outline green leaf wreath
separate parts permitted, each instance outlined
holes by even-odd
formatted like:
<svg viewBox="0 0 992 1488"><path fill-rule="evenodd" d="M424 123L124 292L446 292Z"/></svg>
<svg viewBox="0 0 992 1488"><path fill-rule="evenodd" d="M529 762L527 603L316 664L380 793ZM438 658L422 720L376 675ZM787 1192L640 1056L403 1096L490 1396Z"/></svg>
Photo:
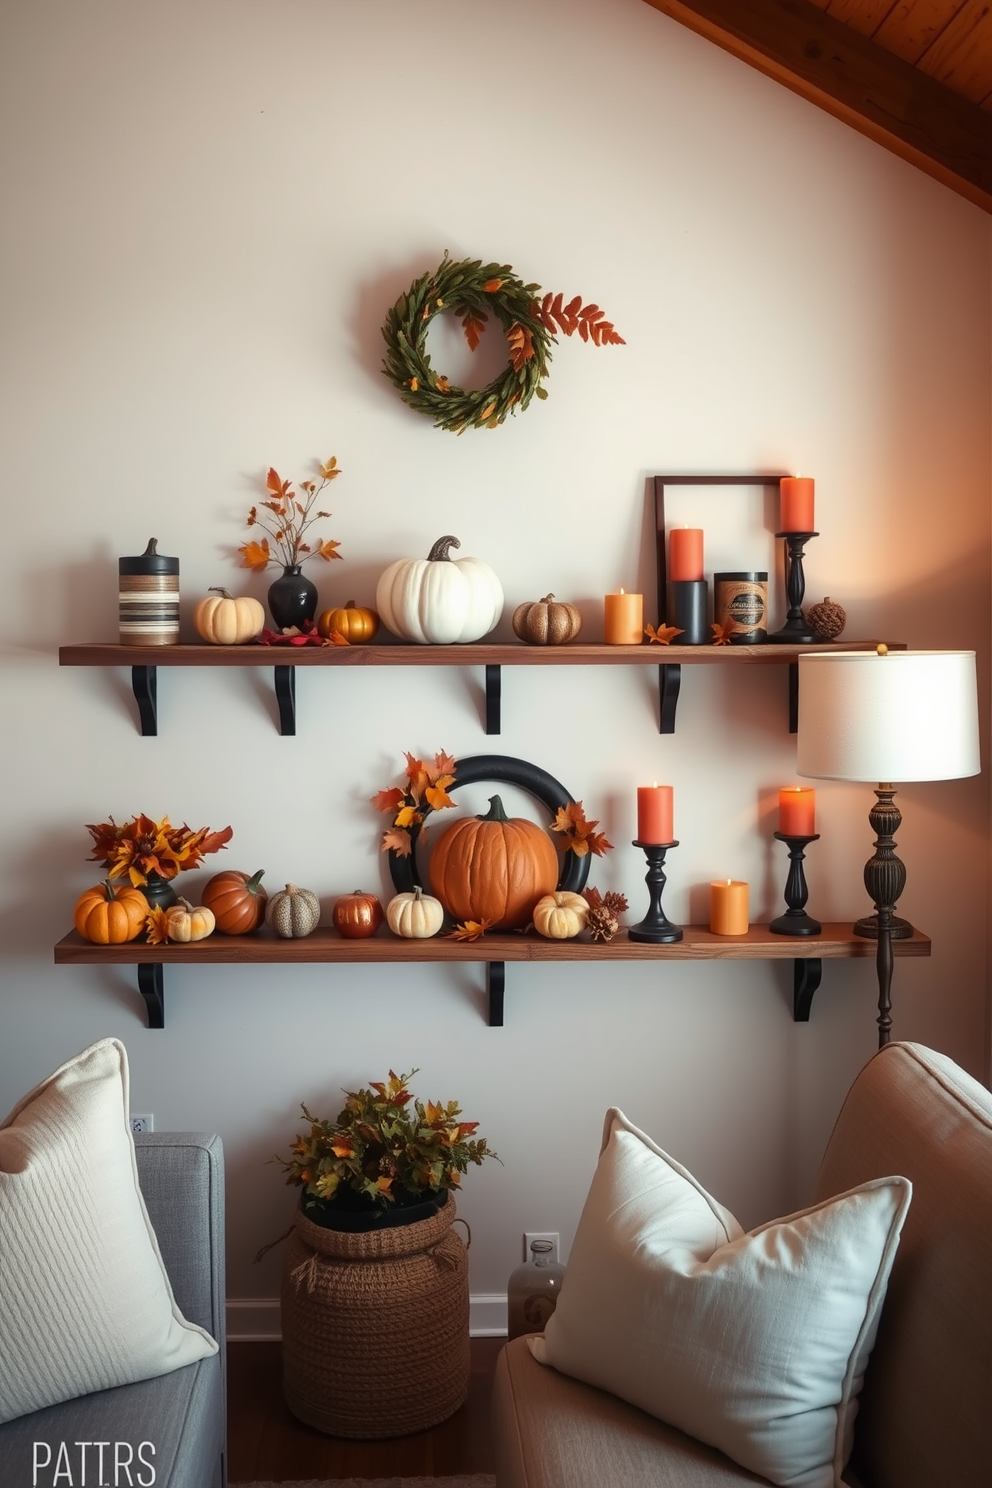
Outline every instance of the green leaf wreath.
<svg viewBox="0 0 992 1488"><path fill-rule="evenodd" d="M475 260L450 261L447 254L438 269L416 280L389 311L382 329L388 350L382 370L411 408L433 419L435 426L460 434L468 427L495 428L519 408L525 410L534 395L543 400L548 394L541 384L550 372L551 350L558 334L578 334L595 345L626 344L597 305L584 305L577 295L565 306L562 294L544 293L538 284L524 284L509 266ZM491 314L502 324L509 347L509 362L504 372L481 390L466 391L435 372L425 348L428 329L435 315L450 310L460 321L470 348L475 351Z"/></svg>

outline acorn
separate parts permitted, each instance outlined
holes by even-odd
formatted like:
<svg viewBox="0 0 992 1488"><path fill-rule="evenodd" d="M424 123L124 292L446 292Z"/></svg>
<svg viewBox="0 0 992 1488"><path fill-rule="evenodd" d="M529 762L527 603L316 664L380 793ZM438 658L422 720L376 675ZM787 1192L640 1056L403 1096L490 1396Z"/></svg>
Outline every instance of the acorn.
<svg viewBox="0 0 992 1488"><path fill-rule="evenodd" d="M822 601L807 608L805 612L806 622L819 638L825 641L835 641L842 633L845 627L847 618L845 609L826 596Z"/></svg>

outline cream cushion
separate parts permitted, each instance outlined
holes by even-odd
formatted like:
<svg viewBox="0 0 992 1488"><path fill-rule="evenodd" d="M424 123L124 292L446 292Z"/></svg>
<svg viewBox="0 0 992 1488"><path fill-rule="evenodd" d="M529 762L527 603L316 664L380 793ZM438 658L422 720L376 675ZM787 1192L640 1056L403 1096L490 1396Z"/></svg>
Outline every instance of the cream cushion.
<svg viewBox="0 0 992 1488"><path fill-rule="evenodd" d="M528 1340L535 1359L618 1396L727 1454L742 1466L785 1488L835 1488L850 1452L856 1403L911 1191L908 1179L879 1178L835 1198L744 1234L735 1219L682 1167L614 1109L607 1113L602 1152L581 1217L558 1305L542 1336Z"/></svg>
<svg viewBox="0 0 992 1488"><path fill-rule="evenodd" d="M0 1422L97 1390L165 1374L218 1351L208 1332L186 1321L178 1311L140 1192L128 1116L128 1074L125 1048L117 1040L107 1037L70 1060L23 1099L0 1126Z"/></svg>

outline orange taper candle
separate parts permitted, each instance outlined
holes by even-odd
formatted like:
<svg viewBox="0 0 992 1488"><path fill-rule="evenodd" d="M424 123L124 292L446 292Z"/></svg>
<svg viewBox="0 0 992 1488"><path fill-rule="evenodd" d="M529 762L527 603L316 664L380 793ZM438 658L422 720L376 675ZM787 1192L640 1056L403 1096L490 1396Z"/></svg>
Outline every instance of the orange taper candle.
<svg viewBox="0 0 992 1488"><path fill-rule="evenodd" d="M814 482L812 478L797 477L783 477L780 482L780 510L779 519L781 532L814 532Z"/></svg>
<svg viewBox="0 0 992 1488"><path fill-rule="evenodd" d="M643 599L641 594L626 593L621 587L619 594L607 594L604 600L604 637L606 643L615 645L640 644L643 640Z"/></svg>
<svg viewBox="0 0 992 1488"><path fill-rule="evenodd" d="M779 831L783 836L811 837L815 835L815 789L797 786L779 789Z"/></svg>
<svg viewBox="0 0 992 1488"><path fill-rule="evenodd" d="M651 786L637 788L637 837L639 842L652 845L669 844L674 841L673 822L673 787L656 783Z"/></svg>
<svg viewBox="0 0 992 1488"><path fill-rule="evenodd" d="M698 581L704 578L703 529L683 527L670 529L669 541L668 577L671 582L684 581Z"/></svg>
<svg viewBox="0 0 992 1488"><path fill-rule="evenodd" d="M710 929L712 934L732 936L746 935L749 927L749 887L747 882L727 879L710 883Z"/></svg>

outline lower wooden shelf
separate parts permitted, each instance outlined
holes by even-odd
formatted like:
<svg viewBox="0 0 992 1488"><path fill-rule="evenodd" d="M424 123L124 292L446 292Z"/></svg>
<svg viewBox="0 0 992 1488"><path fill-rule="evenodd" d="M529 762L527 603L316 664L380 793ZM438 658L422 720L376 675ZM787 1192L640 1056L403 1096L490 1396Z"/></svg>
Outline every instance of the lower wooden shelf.
<svg viewBox="0 0 992 1488"><path fill-rule="evenodd" d="M854 936L849 922L826 922L819 936L797 939L774 934L766 925L753 925L743 937L716 936L703 926L685 926L681 943L657 945L631 941L623 929L609 942L594 942L582 937L565 941L548 940L534 934L490 933L477 942L460 942L441 937L422 940L399 939L384 929L367 939L344 939L332 928L320 928L302 940L279 939L264 929L250 936L215 935L194 944L149 945L141 940L114 946L93 944L72 931L54 946L56 964L128 964L137 966L139 990L146 1003L149 1028L164 1028L164 967L184 964L340 964L473 962L487 965L490 1026L503 1026L506 962L575 962L745 960L772 959L794 961L794 1019L807 1022L813 996L820 983L823 959L876 958L876 942ZM930 939L916 930L910 938L892 942L895 956L929 957Z"/></svg>

